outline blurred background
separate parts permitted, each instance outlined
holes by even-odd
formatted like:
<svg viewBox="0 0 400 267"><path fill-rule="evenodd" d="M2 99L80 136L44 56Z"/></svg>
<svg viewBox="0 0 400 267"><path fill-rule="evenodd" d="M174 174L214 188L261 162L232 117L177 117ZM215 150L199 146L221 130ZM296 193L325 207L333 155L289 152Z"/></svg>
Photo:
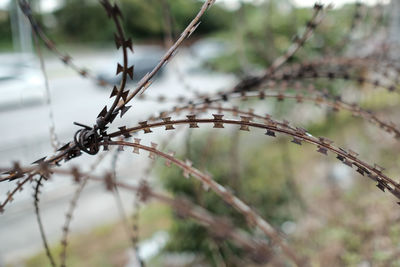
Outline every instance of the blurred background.
<svg viewBox="0 0 400 267"><path fill-rule="evenodd" d="M242 133L231 127L215 132L210 126L196 131L179 130L173 135L159 129L143 137L144 141L167 142L164 150L173 149L179 158L190 158L193 165L212 174L217 181L227 186L256 210L284 235L300 254L311 258L313 266L400 266L400 212L392 196L378 191L373 183L331 157L325 157L315 152L315 146L294 146L286 136L268 140L260 133ZM115 28L97 0L29 0L37 23L60 51L71 56L74 63L91 74L91 79L83 77L67 66L39 40L49 82L47 89L29 22L18 8L17 1L0 0L0 122L1 128L0 157L2 166L8 166L17 161L26 166L41 156L53 154L49 132L54 131L62 143L69 142L78 128L73 121L92 125L98 113L108 101L112 87L101 83L118 84L115 74L116 63L121 61L121 52L115 49L114 38ZM123 120L116 121L116 126L133 125L162 110L169 109L183 101L156 101L162 95L175 99L187 98L231 88L243 78L260 73L289 47L295 34L301 34L312 15L313 1L265 0L217 0L215 5L205 15L200 26L146 92L147 99L133 101L133 107ZM138 257L150 266L254 266L240 260L242 251L228 241L212 238L203 227L188 219L182 219L163 203L153 202L138 205L132 193L120 191L123 212L102 184L92 182L87 185L80 198L71 226L66 266L139 266ZM362 56L371 52L370 47L387 39L398 45L400 38L400 1L344 1L333 1L334 6L310 40L291 60L290 64L330 56L343 57ZM358 151L362 159L381 164L392 178L400 172L399 141L377 127L345 111L335 112L329 108L312 103L296 104L294 100L279 101L269 99L264 101L248 101L235 103L242 109L253 108L258 115L268 113L278 120L288 119L295 125L306 129L315 136L327 136L340 146ZM175 40L204 3L196 0L119 0L126 35L132 37L135 49L129 60L135 67L135 77L130 88L158 63L168 44L167 22L171 23L170 34ZM113 151L106 156L93 172L99 174L114 167L119 180L134 184L145 178L155 188L174 196L183 196L217 214L230 217L235 224L248 230L244 219L212 193L203 191L199 182L183 179L178 169L167 169L157 161L155 165L146 157ZM26 189L17 196L0 217L0 266L50 266L43 250L32 201L32 190ZM399 95L365 84L361 85L351 81L318 79L305 81L295 85L306 88L311 85L375 112L387 120L399 125ZM42 217L52 250L58 257L63 224L69 203L77 187L70 178L55 176L43 189L40 199ZM138 252L133 251L120 215L128 217L139 230ZM77 166L88 171L98 159L85 155L64 165L68 167ZM14 184L0 185L0 196L5 196ZM361 23L352 29L356 10L361 18ZM368 70L359 70L366 77L374 77Z"/></svg>

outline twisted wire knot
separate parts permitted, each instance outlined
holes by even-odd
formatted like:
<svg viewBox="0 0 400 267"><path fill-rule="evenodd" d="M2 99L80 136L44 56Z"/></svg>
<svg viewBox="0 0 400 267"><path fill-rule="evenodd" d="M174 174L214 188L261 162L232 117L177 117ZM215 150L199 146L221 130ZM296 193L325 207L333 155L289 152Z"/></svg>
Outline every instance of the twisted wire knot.
<svg viewBox="0 0 400 267"><path fill-rule="evenodd" d="M83 127L84 128L78 130L75 134L74 136L74 140L76 144L80 149L82 151L88 154L93 155L97 154L99 151L100 146L99 143L101 140L101 138L97 131L96 127L92 128L78 123L73 123L79 126Z"/></svg>

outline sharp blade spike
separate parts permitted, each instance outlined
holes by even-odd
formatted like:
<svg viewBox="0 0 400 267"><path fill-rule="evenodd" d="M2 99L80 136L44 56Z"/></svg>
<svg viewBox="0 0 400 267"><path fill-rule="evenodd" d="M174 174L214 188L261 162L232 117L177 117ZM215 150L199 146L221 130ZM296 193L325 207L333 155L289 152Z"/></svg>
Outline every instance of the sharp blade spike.
<svg viewBox="0 0 400 267"><path fill-rule="evenodd" d="M64 64L69 64L71 60L71 57L68 55L66 55L62 57L62 60Z"/></svg>
<svg viewBox="0 0 400 267"><path fill-rule="evenodd" d="M123 118L121 117L125 115L124 114L133 106L123 106L121 110L120 117Z"/></svg>
<svg viewBox="0 0 400 267"><path fill-rule="evenodd" d="M108 17L111 18L112 14L112 7L110 3L108 1L102 0L101 3L106 11Z"/></svg>
<svg viewBox="0 0 400 267"><path fill-rule="evenodd" d="M196 121L195 123L194 120L196 120L196 115L188 115L185 117L187 117L190 123L189 124L189 128L199 128L199 127Z"/></svg>
<svg viewBox="0 0 400 267"><path fill-rule="evenodd" d="M139 148L138 147L134 147L132 152L137 154L141 153L139 151Z"/></svg>
<svg viewBox="0 0 400 267"><path fill-rule="evenodd" d="M268 129L266 133L264 134L272 137L276 137L276 136L275 132Z"/></svg>
<svg viewBox="0 0 400 267"><path fill-rule="evenodd" d="M47 158L46 157L42 157L44 158L41 158L31 163L34 164L39 164L43 162L45 162L43 161Z"/></svg>
<svg viewBox="0 0 400 267"><path fill-rule="evenodd" d="M224 123L219 121L222 121L224 115L218 114L213 114L214 119L215 121L214 120L214 124L213 128L224 128L223 124Z"/></svg>
<svg viewBox="0 0 400 267"><path fill-rule="evenodd" d="M249 126L245 124L249 123L252 118L247 116L241 116L241 121L243 124L241 125L239 130L246 131L250 131ZM251 109L249 113L251 113L252 115L253 111Z"/></svg>
<svg viewBox="0 0 400 267"><path fill-rule="evenodd" d="M70 143L69 141L68 143L64 145L56 151L62 151L67 149L68 147L69 149Z"/></svg>
<svg viewBox="0 0 400 267"><path fill-rule="evenodd" d="M298 145L302 145L301 140L302 142L302 139L295 137L293 137L293 140L291 142Z"/></svg>
<svg viewBox="0 0 400 267"><path fill-rule="evenodd" d="M123 66L118 63L117 65L117 69L116 74L117 75L122 72L123 72L124 68Z"/></svg>
<svg viewBox="0 0 400 267"><path fill-rule="evenodd" d="M87 70L81 69L79 72L80 75L84 77L87 77L88 73Z"/></svg>
<svg viewBox="0 0 400 267"><path fill-rule="evenodd" d="M352 168L352 162L345 158L343 162L344 164Z"/></svg>
<svg viewBox="0 0 400 267"><path fill-rule="evenodd" d="M112 9L112 13L116 16L118 16L122 18L122 14L120 9L117 4L114 4L114 7Z"/></svg>
<svg viewBox="0 0 400 267"><path fill-rule="evenodd" d="M122 44L120 37L116 34L114 34L115 43L118 50L121 46Z"/></svg>
<svg viewBox="0 0 400 267"><path fill-rule="evenodd" d="M170 167L172 162L168 159L165 160L165 165L168 167ZM169 150L168 155L172 157L174 157L176 153L173 151Z"/></svg>
<svg viewBox="0 0 400 267"><path fill-rule="evenodd" d="M376 186L381 190L384 192L385 192L385 188L386 188L382 182L378 182L378 184Z"/></svg>
<svg viewBox="0 0 400 267"><path fill-rule="evenodd" d="M129 90L126 91L121 94L121 95L122 98L125 102L129 93Z"/></svg>
<svg viewBox="0 0 400 267"><path fill-rule="evenodd" d="M110 119L110 123L112 123L114 121L118 114L119 113L114 111L111 116Z"/></svg>
<svg viewBox="0 0 400 267"><path fill-rule="evenodd" d="M250 131L249 126L245 125L241 125L239 130L246 131Z"/></svg>
<svg viewBox="0 0 400 267"><path fill-rule="evenodd" d="M131 79L132 80L133 80L134 70L134 66L133 65L127 69L127 73Z"/></svg>
<svg viewBox="0 0 400 267"><path fill-rule="evenodd" d="M188 39L198 27L201 23L201 21L198 22L198 23L191 28L189 33L187 37Z"/></svg>
<svg viewBox="0 0 400 267"><path fill-rule="evenodd" d="M327 155L327 151L328 151L326 148L319 146L318 147L317 153L318 152L322 154Z"/></svg>
<svg viewBox="0 0 400 267"><path fill-rule="evenodd" d="M176 128L174 128L172 123L170 123L171 121L171 117L165 117L167 118L162 118L162 120L166 123L165 128L165 130L173 130Z"/></svg>
<svg viewBox="0 0 400 267"><path fill-rule="evenodd" d="M112 91L110 97L111 98L117 95L118 93L118 88L115 86L114 86Z"/></svg>
<svg viewBox="0 0 400 267"><path fill-rule="evenodd" d="M148 126L147 128L148 124L147 121L142 121L144 122L139 122L139 126L140 124L143 128L143 130L145 134L153 132L152 131Z"/></svg>
<svg viewBox="0 0 400 267"><path fill-rule="evenodd" d="M375 171L380 173L381 172L385 169L379 165L375 163L374 164L374 168L373 168Z"/></svg>
<svg viewBox="0 0 400 267"><path fill-rule="evenodd" d="M141 93L142 94L148 89L153 82L152 81L148 81L143 87Z"/></svg>
<svg viewBox="0 0 400 267"><path fill-rule="evenodd" d="M97 118L101 117L105 117L105 116L107 113L107 107L106 105L98 115Z"/></svg>
<svg viewBox="0 0 400 267"><path fill-rule="evenodd" d="M128 48L133 52L132 43L132 39L130 38L124 42L124 46Z"/></svg>

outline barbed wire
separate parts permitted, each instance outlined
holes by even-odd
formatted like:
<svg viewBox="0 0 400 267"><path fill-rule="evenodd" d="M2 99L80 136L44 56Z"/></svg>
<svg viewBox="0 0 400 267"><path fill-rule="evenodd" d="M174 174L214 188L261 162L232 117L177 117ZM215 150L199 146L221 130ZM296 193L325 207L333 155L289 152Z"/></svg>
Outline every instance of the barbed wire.
<svg viewBox="0 0 400 267"><path fill-rule="evenodd" d="M293 39L292 43L284 54L276 58L271 65L258 76L247 77L236 84L233 88L208 95L197 93L193 96L172 99L170 92L166 92L164 97L156 97L157 101L179 101L179 105L130 126L124 125L115 130L108 132L118 115L122 118L132 107L127 105L133 99L152 99L142 94L151 86L156 75L174 56L183 43L199 26L201 18L216 0L205 0L197 13L174 43L171 36L172 28L167 22L165 26L166 43L170 47L152 71L145 75L132 90L127 88L127 79L133 79L134 66L128 66L128 53L134 51L131 39L126 36L122 24L122 12L117 4L112 4L107 0L100 0L109 18L116 28L115 43L118 50L122 47L123 62L117 64L116 75L121 75L120 85L112 85L110 98L114 98L110 107L104 106L92 127L76 122L79 127L71 141L61 146L57 138L54 127L54 116L50 116L52 142L57 151L52 155L38 159L30 166L22 166L16 161L11 168L1 168L0 182L11 182L15 184L0 204L0 214L13 201L16 194L24 189L28 183L34 183L34 204L36 217L46 254L52 266L57 266L49 247L40 213L40 190L46 181L57 174L71 176L78 185L68 208L62 230L60 265L65 267L70 226L79 198L89 180L104 182L106 190L113 192L126 226L128 222L118 190L123 188L135 193L133 221L134 226L127 232L138 255L138 211L141 204L153 198L169 205L182 217L189 217L207 228L214 238L221 239L228 238L247 253L249 258L258 263L264 263L269 261L273 253L282 254L296 266L308 266L310 262L291 247L283 236L252 208L222 184L216 182L213 176L192 166L190 159L182 160L175 157L173 151L166 153L153 141L148 145L141 144L140 133L148 134L161 127L163 133L186 127L191 130L198 128L202 125L208 125L218 129L227 126L237 126L238 130L247 132L253 129L261 129L266 136L273 137L280 133L292 138L291 143L298 145L308 143L317 147L317 152L326 155L330 152L345 165L355 169L360 175L368 177L375 182L380 190L389 192L400 200L400 184L384 172L384 168L375 163L370 164L363 160L355 151L337 146L328 138L314 136L304 128L293 126L287 120L279 121L268 115L257 114L253 109L243 110L236 107L227 107L220 104L237 100L240 103L250 98L259 99L273 98L279 101L291 99L298 103L307 102L324 105L335 111L344 110L375 124L398 139L400 135L400 129L393 123L387 121L371 111L361 108L359 104L351 104L324 91L319 91L313 87L301 90L288 90L287 84L291 82L326 78L332 81L338 79L355 81L358 86L365 84L386 88L390 91L398 91L398 77L400 67L395 60L382 60L374 55L367 57L328 57L292 64L287 64L296 53L311 37L315 29L322 21L330 7L319 4L314 4L314 12L302 35ZM187 178L191 176L200 181L206 191L210 189L228 205L244 216L250 229L258 228L268 238L255 238L241 229L237 229L229 218L215 216L205 209L184 199L175 198L153 191L152 187L143 178L137 187L116 180L118 152L113 160L111 172L107 171L101 176L94 176L92 172L107 153L101 154L99 158L86 173L81 172L77 166L66 170L59 168L64 163L84 154L95 155L102 151L108 151L110 147L116 147L118 151L130 148L133 153L147 152L150 159L162 158L167 166L174 165L182 170L182 175ZM29 4L24 0L19 0L20 7L30 23L35 36L41 39L49 50L57 55L62 61L85 77L96 79L90 72L74 64L71 57L61 52L47 36L33 17ZM46 91L50 92L43 60L37 38L35 40L46 85ZM356 9L350 32L360 23L360 14ZM364 67L378 77L371 78L359 73ZM150 171L154 169L154 164L150 164L143 177L148 177ZM171 14L164 12L164 21L171 20ZM214 112L211 117L203 117L199 114ZM233 114L234 119L224 117L226 113ZM50 106L50 94L46 99ZM134 136L133 141L128 141Z"/></svg>

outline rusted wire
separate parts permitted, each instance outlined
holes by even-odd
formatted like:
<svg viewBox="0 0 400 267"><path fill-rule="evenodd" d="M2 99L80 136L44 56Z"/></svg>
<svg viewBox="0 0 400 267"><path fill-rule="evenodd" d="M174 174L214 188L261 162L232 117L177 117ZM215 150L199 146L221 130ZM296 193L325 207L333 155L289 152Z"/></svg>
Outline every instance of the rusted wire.
<svg viewBox="0 0 400 267"><path fill-rule="evenodd" d="M63 229L61 260L61 266L66 266L66 252L71 220L79 198L88 180L104 182L107 190L114 191L122 187L137 193L136 205L146 202L150 197L160 200L169 205L179 214L184 217L190 217L221 238L229 238L248 253L252 259L258 262L267 262L274 251L271 247L276 246L293 263L297 266L307 265L307 261L302 258L271 225L249 206L209 175L193 167L189 159L184 161L175 157L173 152L169 153L162 152L156 143L145 145L141 144L140 133L149 134L156 128L162 128L166 131L172 131L182 124L192 130L206 123L214 128L223 128L228 125L237 126L239 131L249 131L254 128L264 130L267 136L273 137L280 133L291 137L294 144L308 143L317 147L317 152L326 155L331 152L344 164L350 167L355 166L357 172L372 179L382 191L387 190L400 200L400 184L383 172L383 168L377 164L370 164L360 159L356 152L333 145L333 141L323 137L315 137L303 128L290 125L288 121L276 121L268 115L262 116L251 110L246 111L233 107L224 107L218 103L237 99L243 101L251 97L257 99L274 98L280 101L292 99L299 103L305 101L326 105L334 110L345 110L374 123L387 132L394 134L396 138L400 138L400 131L397 126L360 107L316 90L294 91L285 90L286 86L282 83L277 86L275 92L268 88L268 82L290 82L297 80L323 78L353 80L359 85L368 83L376 87L384 87L392 91L396 90L400 71L399 64L391 60L380 60L379 56L345 58L333 57L284 66L313 34L314 30L324 17L326 8L319 4L314 5L314 13L303 34L294 41L283 55L275 59L262 75L247 78L241 81L232 90L225 90L214 95L196 95L189 98L180 98L179 101L188 103L169 110L160 112L160 116L153 116L130 127L122 126L116 131L106 132L117 116L123 117L131 107L126 105L134 98L138 98L151 84L156 74L170 61L184 41L196 30L203 15L214 4L215 0L205 0L199 11L174 43L170 37L167 41L170 47L153 70L142 78L132 92L126 89L127 79L133 78L134 72L133 66L128 66L128 52L133 50L131 39L126 37L121 21L122 13L118 6L106 0L100 1L116 28L115 41L118 50L122 46L123 63L118 63L116 73L122 75L121 83L113 86L110 98L115 97L110 107L105 106L99 114L93 126L87 126L80 123L74 123L79 127L72 140L64 145L55 144L58 149L54 155L36 160L32 166L21 166L17 162L10 168L0 168L4 172L0 177L0 182L16 182L15 186L0 204L0 213L4 212L5 206L12 202L16 193L24 189L25 185L37 177L34 196L35 211L45 249L51 265L56 265L49 248L39 210L39 190L43 183L54 174L70 175L80 184L70 203ZM229 205L243 215L251 228L258 227L268 238L270 243L255 238L236 228L229 219L217 217L200 207L181 199L173 199L168 196L154 192L148 183L142 181L139 186L133 186L117 181L116 175L108 172L102 178L91 175L92 169L86 174L75 168L64 170L59 168L63 161L68 161L78 157L83 153L95 156L102 149L107 151L110 145L121 149L129 147L133 149L132 153L148 152L151 159L162 157L168 165L173 164L182 169L184 177L194 176L202 183L205 189L210 188ZM29 20L34 34L65 63L85 77L92 77L89 72L76 66L70 56L62 54L45 34L33 17L31 9L25 0L19 0L20 7ZM358 74L363 67L380 77L371 79ZM42 73L46 76L43 60L37 40L35 39L42 65ZM202 118L198 114L211 111L215 112L212 117ZM175 115L185 111L187 117L174 119L170 115ZM224 113L229 113L240 118L224 119ZM171 36L171 26L166 25L165 34ZM137 232L132 238L133 246L137 245ZM132 142L122 140L131 138L133 134L137 134ZM164 12L165 19L171 16ZM167 91L166 97L172 98Z"/></svg>

